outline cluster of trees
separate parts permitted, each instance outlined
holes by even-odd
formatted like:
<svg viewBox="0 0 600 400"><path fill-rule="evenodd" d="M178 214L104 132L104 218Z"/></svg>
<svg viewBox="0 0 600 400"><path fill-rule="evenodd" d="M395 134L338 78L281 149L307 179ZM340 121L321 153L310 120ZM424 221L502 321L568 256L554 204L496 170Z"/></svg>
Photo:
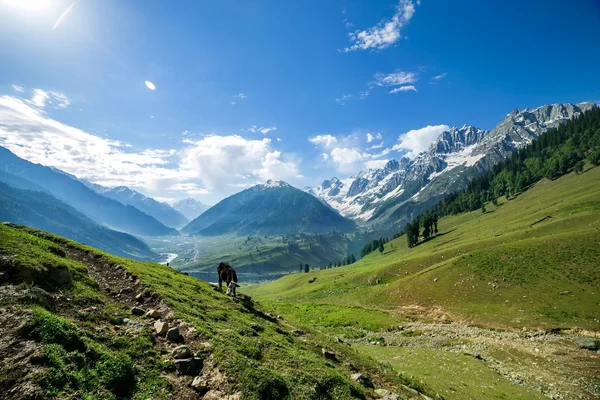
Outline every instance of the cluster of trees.
<svg viewBox="0 0 600 400"><path fill-rule="evenodd" d="M378 250L382 253L383 253L384 249L384 244L388 242L389 242L389 238L383 237L382 237L378 239L375 239L366 244L361 250L361 258L373 252L373 251Z"/></svg>
<svg viewBox="0 0 600 400"><path fill-rule="evenodd" d="M409 247L415 247L419 242L419 236L420 228L423 227L422 237L426 240L433 236L438 234L438 214L434 211L429 211L420 215L411 222L406 225L405 230ZM398 233L396 237L401 236Z"/></svg>
<svg viewBox="0 0 600 400"><path fill-rule="evenodd" d="M299 272L302 273L302 272L307 273L310 271L310 267L308 263L303 265L301 263L299 266Z"/></svg>
<svg viewBox="0 0 600 400"><path fill-rule="evenodd" d="M355 254L349 254L344 258L335 262L330 262L327 266L323 266L319 268L322 270L323 269L328 269L352 264L356 262L357 261L355 256L353 255Z"/></svg>
<svg viewBox="0 0 600 400"><path fill-rule="evenodd" d="M426 240L432 233L437 235L437 221L438 217L481 209L485 213L485 202L490 202L497 206L497 198L501 196L513 197L525 190L531 185L543 178L555 179L571 171L582 173L586 162L596 166L600 165L600 108L596 107L554 129L550 129L526 147L513 153L511 157L493 167L482 175L473 179L465 190L449 194L432 209L416 217L405 227L409 248L419 243L419 228L423 226L423 236Z"/></svg>

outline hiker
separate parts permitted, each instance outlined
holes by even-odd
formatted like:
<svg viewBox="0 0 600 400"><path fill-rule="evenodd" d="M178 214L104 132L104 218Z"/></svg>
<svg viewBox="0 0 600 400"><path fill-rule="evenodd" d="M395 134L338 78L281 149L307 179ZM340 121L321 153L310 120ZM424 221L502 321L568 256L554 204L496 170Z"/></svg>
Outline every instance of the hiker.
<svg viewBox="0 0 600 400"><path fill-rule="evenodd" d="M222 291L222 282L225 282L227 286L227 290L226 294L229 295L231 292L235 298L236 294L237 280L237 275L234 269L228 264L224 262L218 263L217 269L218 277L219 291Z"/></svg>

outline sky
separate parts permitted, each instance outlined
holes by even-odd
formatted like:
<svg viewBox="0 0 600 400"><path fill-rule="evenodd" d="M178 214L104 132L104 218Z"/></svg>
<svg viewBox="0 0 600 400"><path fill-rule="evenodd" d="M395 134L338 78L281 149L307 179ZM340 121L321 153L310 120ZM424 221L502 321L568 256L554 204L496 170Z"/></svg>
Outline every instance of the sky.
<svg viewBox="0 0 600 400"><path fill-rule="evenodd" d="M125 185L165 202L191 197L209 204L268 179L284 180L298 187L314 186L333 176L342 178L404 156L414 157L450 126L470 125L490 130L513 110L549 104L600 100L600 51L600 2L596 0L541 0L488 2L479 0L208 0L202 1L128 0L0 0L0 144L26 160L62 169L78 177L107 186Z"/></svg>

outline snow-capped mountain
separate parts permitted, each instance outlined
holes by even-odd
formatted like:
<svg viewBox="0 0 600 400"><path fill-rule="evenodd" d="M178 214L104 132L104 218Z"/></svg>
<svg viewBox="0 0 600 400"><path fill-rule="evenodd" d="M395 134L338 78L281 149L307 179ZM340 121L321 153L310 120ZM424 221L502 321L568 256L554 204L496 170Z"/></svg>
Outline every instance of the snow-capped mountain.
<svg viewBox="0 0 600 400"><path fill-rule="evenodd" d="M559 104L547 105L534 109L515 110L507 115L505 119L491 131L480 129L467 125L460 128L454 127L438 136L427 151L420 153L413 160L403 157L399 161L391 160L382 168L364 170L356 175L342 180L335 178L324 181L320 186L305 189L308 193L312 194L340 212L344 216L368 224L401 224L410 219L412 214L440 200L445 194L465 187L473 176L503 160L512 152L527 145L545 131L594 107L593 102L574 104Z"/></svg>
<svg viewBox="0 0 600 400"><path fill-rule="evenodd" d="M192 198L188 198L186 199L177 201L171 204L174 209L178 211L191 221L199 216L211 207L210 205L207 205L199 201Z"/></svg>

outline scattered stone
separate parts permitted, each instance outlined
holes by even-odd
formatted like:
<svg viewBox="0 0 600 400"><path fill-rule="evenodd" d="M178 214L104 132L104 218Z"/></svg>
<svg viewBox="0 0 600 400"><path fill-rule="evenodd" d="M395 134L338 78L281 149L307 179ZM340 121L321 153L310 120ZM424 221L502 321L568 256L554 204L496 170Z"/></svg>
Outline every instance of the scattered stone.
<svg viewBox="0 0 600 400"><path fill-rule="evenodd" d="M173 327L167 331L166 337L168 341L175 342L181 341L181 336L179 327Z"/></svg>
<svg viewBox="0 0 600 400"><path fill-rule="evenodd" d="M581 337L577 337L579 338L574 339L575 344L576 344L581 348L587 350L595 351L599 349L599 345L598 341L591 338Z"/></svg>
<svg viewBox="0 0 600 400"><path fill-rule="evenodd" d="M281 315L277 315L276 318L276 319L281 320L283 320L283 317Z"/></svg>
<svg viewBox="0 0 600 400"><path fill-rule="evenodd" d="M144 328L145 326L142 324L136 321L126 318L123 319L123 324L126 326L134 328L138 330L140 330Z"/></svg>
<svg viewBox="0 0 600 400"><path fill-rule="evenodd" d="M337 357L335 353L328 350L324 348L322 348L322 353L325 358L330 360L337 361Z"/></svg>
<svg viewBox="0 0 600 400"><path fill-rule="evenodd" d="M315 282L317 278L315 277L313 277L309 279L308 283L312 283Z"/></svg>
<svg viewBox="0 0 600 400"><path fill-rule="evenodd" d="M175 366L177 370L180 375L194 376L198 374L202 369L203 364L203 360L194 358L188 358L184 359L178 359L174 361Z"/></svg>
<svg viewBox="0 0 600 400"><path fill-rule="evenodd" d="M173 349L171 354L174 359L185 359L190 358L192 357L192 353L188 347L184 345L182 345Z"/></svg>
<svg viewBox="0 0 600 400"><path fill-rule="evenodd" d="M161 320L154 322L154 328L157 334L163 336L161 335L165 335L168 331L169 329L169 325L167 322L159 321Z"/></svg>
<svg viewBox="0 0 600 400"><path fill-rule="evenodd" d="M132 293L132 288L130 287L126 287L122 289L121 289L119 293L119 294L123 295L127 295Z"/></svg>
<svg viewBox="0 0 600 400"><path fill-rule="evenodd" d="M375 283L378 284L382 283L381 282L381 279L377 278L379 279L376 279Z"/></svg>
<svg viewBox="0 0 600 400"><path fill-rule="evenodd" d="M151 318L158 319L161 317L161 313L154 309L150 309L146 314L146 316Z"/></svg>
<svg viewBox="0 0 600 400"><path fill-rule="evenodd" d="M139 302L143 302L145 300L144 297L143 293L140 293L135 296L135 300Z"/></svg>
<svg viewBox="0 0 600 400"><path fill-rule="evenodd" d="M569 291L563 291L559 292L559 295L567 295L571 292Z"/></svg>
<svg viewBox="0 0 600 400"><path fill-rule="evenodd" d="M293 330L291 333L295 336L300 337L298 336L303 336L305 333L303 331L299 330L295 329L297 330Z"/></svg>
<svg viewBox="0 0 600 400"><path fill-rule="evenodd" d="M349 362L344 364L348 369L354 373L358 372L358 369L351 363Z"/></svg>
<svg viewBox="0 0 600 400"><path fill-rule="evenodd" d="M142 308L138 307L134 307L130 309L132 310L131 311L132 315L141 316L145 314L147 312Z"/></svg>
<svg viewBox="0 0 600 400"><path fill-rule="evenodd" d="M438 281L438 278L434 278L433 281L436 282Z"/></svg>
<svg viewBox="0 0 600 400"><path fill-rule="evenodd" d="M400 396L386 389L376 389L375 392L378 395L383 399L381 400L400 400Z"/></svg>
<svg viewBox="0 0 600 400"><path fill-rule="evenodd" d="M345 343L340 337L336 337L336 341L339 343L343 343L341 344Z"/></svg>
<svg viewBox="0 0 600 400"><path fill-rule="evenodd" d="M372 383L369 378L364 375L360 373L355 373L350 376L351 379L364 387L369 388L374 388L373 384Z"/></svg>
<svg viewBox="0 0 600 400"><path fill-rule="evenodd" d="M207 391L209 387L207 379L202 376L199 376L195 377L191 385L194 389L200 392L202 392Z"/></svg>
<svg viewBox="0 0 600 400"><path fill-rule="evenodd" d="M212 350L213 348L212 344L208 342L204 342L199 344L199 348L194 355L198 358L205 359Z"/></svg>

